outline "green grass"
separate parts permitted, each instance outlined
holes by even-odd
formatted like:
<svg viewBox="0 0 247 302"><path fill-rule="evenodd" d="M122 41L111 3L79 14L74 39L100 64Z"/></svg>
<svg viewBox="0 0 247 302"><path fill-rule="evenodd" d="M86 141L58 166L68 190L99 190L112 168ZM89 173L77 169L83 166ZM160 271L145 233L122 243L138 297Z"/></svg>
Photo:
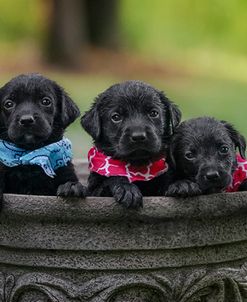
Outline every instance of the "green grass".
<svg viewBox="0 0 247 302"><path fill-rule="evenodd" d="M164 78L150 79L145 76L144 80L149 82L158 88L165 91L174 102L178 104L183 114L183 119L199 116L209 115L220 119L224 119L232 122L247 138L247 86L244 82L226 80L203 77L187 77L163 79ZM89 108L91 103L96 95L115 82L122 81L123 79L107 76L103 77L87 76L76 76L56 74L47 74L64 86L71 96L78 104L82 113ZM73 142L75 157L79 158L86 157L87 151L91 144L91 139L81 128L79 124L79 119L67 130L67 135ZM0 79L0 84L4 83L10 75Z"/></svg>

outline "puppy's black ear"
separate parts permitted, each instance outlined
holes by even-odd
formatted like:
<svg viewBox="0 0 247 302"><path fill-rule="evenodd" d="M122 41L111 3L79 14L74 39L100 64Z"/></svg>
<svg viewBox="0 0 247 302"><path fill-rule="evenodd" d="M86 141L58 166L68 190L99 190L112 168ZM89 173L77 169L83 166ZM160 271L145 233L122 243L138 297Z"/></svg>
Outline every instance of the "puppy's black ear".
<svg viewBox="0 0 247 302"><path fill-rule="evenodd" d="M80 111L78 107L69 96L65 93L63 93L62 102L62 114L61 116L63 124L65 128L73 122L74 122L74 120L80 116Z"/></svg>
<svg viewBox="0 0 247 302"><path fill-rule="evenodd" d="M177 105L176 105L171 101L167 98L163 92L159 92L159 94L160 98L165 105L168 110L168 117L169 121L170 135L173 135L175 129L179 124L181 120L181 116L182 116L181 112Z"/></svg>
<svg viewBox="0 0 247 302"><path fill-rule="evenodd" d="M171 135L173 135L175 129L179 124L181 120L181 116L182 116L180 109L174 103L170 102L169 107L170 119L170 123Z"/></svg>
<svg viewBox="0 0 247 302"><path fill-rule="evenodd" d="M224 125L228 132L230 136L236 147L237 148L239 149L240 154L243 159L245 159L246 143L245 137L238 132L232 125L225 121L221 121L222 124Z"/></svg>
<svg viewBox="0 0 247 302"><path fill-rule="evenodd" d="M85 131L92 136L92 137L96 142L100 136L101 130L100 115L99 117L98 107L96 103L94 103L89 111L85 112L81 119L81 124Z"/></svg>
<svg viewBox="0 0 247 302"><path fill-rule="evenodd" d="M68 95L61 87L57 85L57 91L58 97L60 101L60 110L61 110L60 114L62 125L64 129L69 125L74 122L75 119L79 117L80 113L80 111L78 107Z"/></svg>

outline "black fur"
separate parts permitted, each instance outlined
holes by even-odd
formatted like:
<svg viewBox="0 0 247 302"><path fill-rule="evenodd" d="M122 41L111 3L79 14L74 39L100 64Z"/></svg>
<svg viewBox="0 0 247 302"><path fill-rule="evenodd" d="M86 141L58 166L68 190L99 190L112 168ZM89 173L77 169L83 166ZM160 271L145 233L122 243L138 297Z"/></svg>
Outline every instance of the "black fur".
<svg viewBox="0 0 247 302"><path fill-rule="evenodd" d="M92 137L97 148L113 158L125 161L137 166L145 164L166 154L173 131L180 121L181 115L179 110L165 95L148 84L138 81L128 81L123 83L113 85L97 97L90 110L84 114L81 120L82 126ZM102 196L114 196L117 201L127 207L137 208L142 205L142 195L163 195L167 188L170 177L171 169L170 172L162 175L148 182L141 182L129 183L127 178L123 177L108 177L101 176L95 173L91 173L89 179L89 190L91 195Z"/></svg>
<svg viewBox="0 0 247 302"><path fill-rule="evenodd" d="M63 136L65 128L70 124L78 117L80 113L78 108L75 104L59 85L52 81L38 74L32 74L17 76L0 89L0 138L13 143L24 149L33 150L52 143L61 140ZM0 164L0 194L2 198L3 192L10 193L24 194L45 195L76 196L84 196L85 192L85 188L79 183L71 162L67 167L60 168L55 171L57 175L54 179L46 175L40 166L19 166L10 168Z"/></svg>
<svg viewBox="0 0 247 302"><path fill-rule="evenodd" d="M183 197L204 194L221 192L229 186L232 180L232 175L236 167L236 149L238 149L242 157L245 157L246 144L245 139L232 125L224 121L219 121L210 117L201 117L182 122L176 130L171 143L171 156L176 166L176 175L177 181L170 186L167 193L168 196L179 196ZM245 184L243 183L239 190L245 190Z"/></svg>

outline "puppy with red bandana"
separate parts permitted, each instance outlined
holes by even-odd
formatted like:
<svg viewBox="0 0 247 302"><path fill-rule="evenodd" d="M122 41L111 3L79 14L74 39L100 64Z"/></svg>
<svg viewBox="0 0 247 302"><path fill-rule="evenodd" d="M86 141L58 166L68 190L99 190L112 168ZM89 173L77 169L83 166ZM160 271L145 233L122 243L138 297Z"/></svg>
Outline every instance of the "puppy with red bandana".
<svg viewBox="0 0 247 302"><path fill-rule="evenodd" d="M169 186L167 196L184 197L203 194L226 192L247 191L247 162L245 158L246 142L244 137L230 124L224 121L219 121L210 117L200 117L182 122L176 130L171 143L171 156L176 166L176 181ZM239 154L235 151L238 149Z"/></svg>
<svg viewBox="0 0 247 302"><path fill-rule="evenodd" d="M94 141L94 147L90 150L88 155L90 172L88 183L89 194L95 196L113 196L119 203L128 208L137 208L142 206L142 196L151 196L164 195L168 186L172 180L172 169L168 167L166 156L168 152L170 139L173 133L174 129L180 122L181 114L178 108L160 91L145 83L138 81L128 81L123 83L113 85L97 97L90 110L84 114L81 120L82 127L91 135Z"/></svg>

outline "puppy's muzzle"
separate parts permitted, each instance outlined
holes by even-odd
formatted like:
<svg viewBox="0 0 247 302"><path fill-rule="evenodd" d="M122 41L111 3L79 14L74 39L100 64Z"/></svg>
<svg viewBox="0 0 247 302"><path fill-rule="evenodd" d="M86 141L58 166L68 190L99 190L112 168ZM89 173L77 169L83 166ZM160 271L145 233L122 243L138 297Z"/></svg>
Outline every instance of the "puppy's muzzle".
<svg viewBox="0 0 247 302"><path fill-rule="evenodd" d="M136 150L137 149L141 148L142 149L149 149L152 144L151 141L153 141L153 135L150 134L146 129L140 128L136 128L132 127L134 128L127 128L122 137L122 142L128 146L128 148L132 149L132 148Z"/></svg>
<svg viewBox="0 0 247 302"><path fill-rule="evenodd" d="M222 189L226 187L229 183L231 180L231 176L225 171L216 167L203 167L205 168L198 172L197 181L199 182L200 188L201 186L204 190L208 190L210 189L212 190L218 188L218 189Z"/></svg>
<svg viewBox="0 0 247 302"><path fill-rule="evenodd" d="M130 140L134 143L138 143L142 142L141 143L146 141L147 139L147 133L144 131L132 131L134 132L130 133Z"/></svg>
<svg viewBox="0 0 247 302"><path fill-rule="evenodd" d="M210 170L206 172L205 175L205 179L210 182L214 182L218 180L219 180L220 176L219 172L216 170Z"/></svg>
<svg viewBox="0 0 247 302"><path fill-rule="evenodd" d="M128 156L128 161L136 157L140 159L141 158L150 158L154 154L158 154L160 151L161 143L158 137L153 129L145 125L135 126L136 125L131 125L125 128L119 142L118 146L119 150L119 155L120 153L122 158Z"/></svg>
<svg viewBox="0 0 247 302"><path fill-rule="evenodd" d="M20 117L19 121L19 125L26 128L34 125L35 123L35 119L33 115L24 115Z"/></svg>

